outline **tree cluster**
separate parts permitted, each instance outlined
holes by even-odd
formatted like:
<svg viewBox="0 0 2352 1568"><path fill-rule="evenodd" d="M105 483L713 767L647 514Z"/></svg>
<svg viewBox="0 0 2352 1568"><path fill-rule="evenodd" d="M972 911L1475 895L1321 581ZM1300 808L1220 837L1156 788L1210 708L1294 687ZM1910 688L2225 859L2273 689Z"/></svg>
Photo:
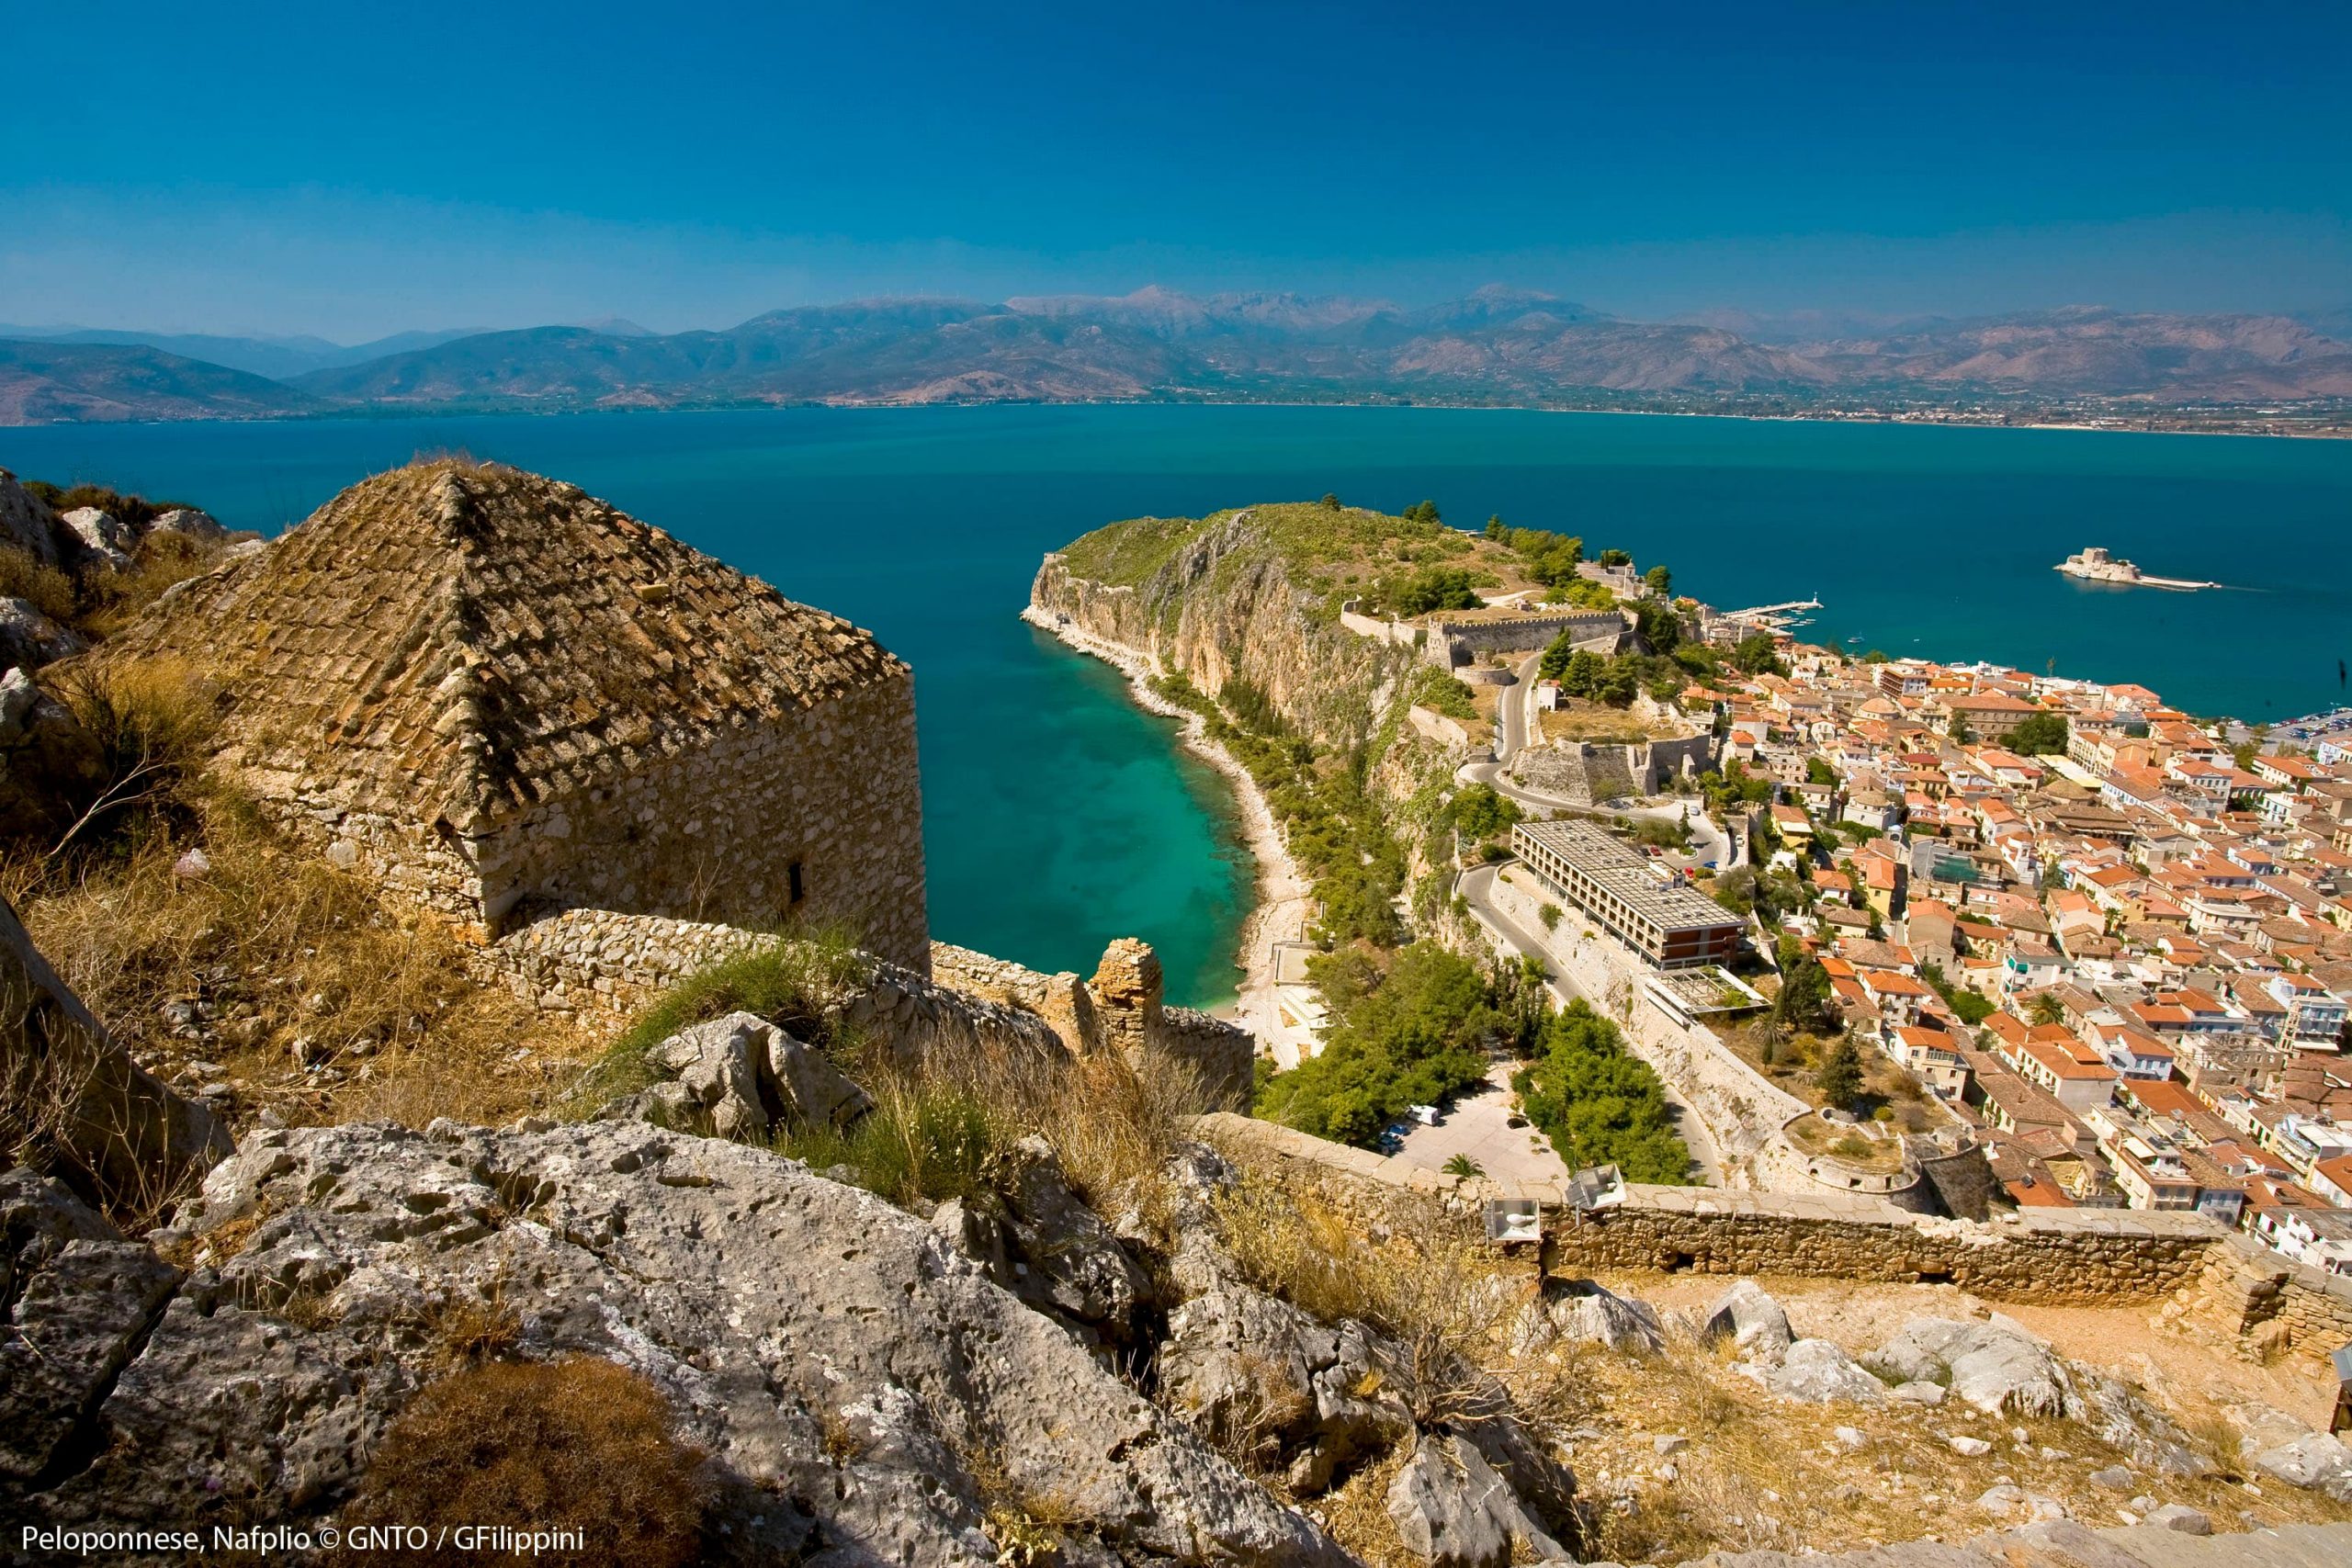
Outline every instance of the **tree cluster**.
<svg viewBox="0 0 2352 1568"><path fill-rule="evenodd" d="M1688 1179L1690 1152L1674 1130L1662 1083L1653 1069L1630 1054L1616 1025L1579 998L1546 1019L1537 1035L1534 1060L1512 1077L1523 1111L1572 1168L1614 1163L1629 1182L1679 1185Z"/></svg>
<svg viewBox="0 0 2352 1568"><path fill-rule="evenodd" d="M1530 1024L1514 986L1502 986L1468 961L1431 942L1417 942L1397 950L1385 966L1378 956L1352 947L1309 962L1311 974L1323 994L1330 1020L1321 1053L1261 1084L1256 1113L1322 1137L1367 1147L1413 1103L1433 1103L1484 1078L1492 1051L1518 1049Z"/></svg>

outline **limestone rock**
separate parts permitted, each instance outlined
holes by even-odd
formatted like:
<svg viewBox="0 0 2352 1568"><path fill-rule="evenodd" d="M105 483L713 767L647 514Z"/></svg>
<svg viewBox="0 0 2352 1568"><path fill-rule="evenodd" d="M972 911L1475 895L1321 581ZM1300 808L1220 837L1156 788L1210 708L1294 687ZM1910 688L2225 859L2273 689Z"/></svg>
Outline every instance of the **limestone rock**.
<svg viewBox="0 0 2352 1568"><path fill-rule="evenodd" d="M2032 1337L1998 1316L1991 1323L1927 1318L1913 1319L1886 1345L1865 1359L1873 1369L1902 1381L1945 1381L1953 1394L1984 1413L2047 1416L2077 1414L2078 1402L2064 1366Z"/></svg>
<svg viewBox="0 0 2352 1568"><path fill-rule="evenodd" d="M1900 1382L1889 1390L1889 1397L1894 1400L1933 1407L1941 1404L1948 1395L1948 1390L1939 1383L1921 1380Z"/></svg>
<svg viewBox="0 0 2352 1568"><path fill-rule="evenodd" d="M766 1035L773 1028L751 1013L737 1012L688 1028L650 1048L647 1058L673 1074L719 1137L746 1141L765 1140L769 1119L760 1095L758 1059L766 1057Z"/></svg>
<svg viewBox="0 0 2352 1568"><path fill-rule="evenodd" d="M26 599L8 597L0 599L0 669L14 667L30 671L82 651L88 646L82 637L52 619Z"/></svg>
<svg viewBox="0 0 2352 1568"><path fill-rule="evenodd" d="M2090 1472L2087 1479L2090 1483L2107 1489L2120 1492L2128 1492L2134 1486L2136 1478L2129 1469L2119 1465L2104 1467Z"/></svg>
<svg viewBox="0 0 2352 1568"><path fill-rule="evenodd" d="M187 1225L201 1234L241 1217L264 1216L242 1251L187 1280L102 1404L108 1439L82 1469L35 1493L0 1484L0 1508L25 1523L124 1525L316 1520L338 1507L385 1428L447 1353L421 1325L452 1304L497 1300L510 1314L515 1354L533 1359L583 1353L627 1364L667 1394L684 1438L711 1455L712 1525L752 1558L795 1561L821 1538L828 1561L887 1561L986 1568L1000 1553L981 1529L988 1508L1023 1498L1053 1498L1076 1562L1331 1565L1348 1561L1305 1517L1285 1508L910 1215L762 1149L624 1122L596 1122L526 1131L353 1126L259 1132L209 1179Z"/></svg>
<svg viewBox="0 0 2352 1568"><path fill-rule="evenodd" d="M177 508L159 513L149 525L149 536L162 535L178 537L201 545L211 545L225 542L229 536L229 531L209 513L195 508Z"/></svg>
<svg viewBox="0 0 2352 1568"><path fill-rule="evenodd" d="M1026 1269L1014 1288L1023 1298L1122 1339L1127 1335L1135 1309L1150 1297L1150 1282L1100 1217L1071 1190L1051 1145L1035 1134L1020 1139L1005 1156L1001 1190L1004 1192L1011 1247Z"/></svg>
<svg viewBox="0 0 2352 1568"><path fill-rule="evenodd" d="M1792 1345L1793 1337L1784 1309L1753 1280L1742 1279L1723 1293L1709 1308L1700 1325L1700 1338L1709 1344L1729 1337L1742 1358L1769 1361L1777 1360Z"/></svg>
<svg viewBox="0 0 2352 1568"><path fill-rule="evenodd" d="M113 570L128 570L134 562L130 553L137 542L135 532L112 514L96 507L84 506L68 511L59 515L59 521L79 544L81 554Z"/></svg>
<svg viewBox="0 0 2352 1568"><path fill-rule="evenodd" d="M1947 1438L1947 1445L1953 1451L1964 1457L1982 1457L1990 1451L1991 1444L1984 1439L1962 1435Z"/></svg>
<svg viewBox="0 0 2352 1568"><path fill-rule="evenodd" d="M0 1077L13 1093L41 1098L53 1108L40 1143L52 1172L87 1199L137 1205L165 1198L232 1152L232 1138L206 1109L175 1093L135 1064L50 968L10 907L0 901Z"/></svg>
<svg viewBox="0 0 2352 1568"><path fill-rule="evenodd" d="M1664 1330L1658 1313L1645 1303L1615 1293L1589 1280L1545 1280L1544 1296L1523 1313L1514 1349L1522 1356L1556 1338L1600 1344L1611 1349L1656 1353L1664 1348Z"/></svg>
<svg viewBox="0 0 2352 1568"><path fill-rule="evenodd" d="M2197 1536L2210 1536L2214 1533L2211 1517L2200 1510L2185 1505L2165 1504L2145 1515L2143 1523L2153 1527Z"/></svg>
<svg viewBox="0 0 2352 1568"><path fill-rule="evenodd" d="M781 1103L786 1116L805 1125L842 1127L872 1110L873 1102L867 1092L833 1066L820 1051L775 1026L755 1019L764 1047L756 1059L765 1084Z"/></svg>
<svg viewBox="0 0 2352 1568"><path fill-rule="evenodd" d="M0 1294L0 1484L24 1485L54 1465L79 1435L180 1280L180 1274L143 1245L129 1241L56 1184L21 1168L0 1177L0 1273L7 1287Z"/></svg>
<svg viewBox="0 0 2352 1568"><path fill-rule="evenodd" d="M1994 1485L1975 1500L1975 1507L2007 1522L2032 1522L2064 1519L2070 1517L2064 1505L2055 1499L2030 1493L2012 1483Z"/></svg>
<svg viewBox="0 0 2352 1568"><path fill-rule="evenodd" d="M24 488L12 472L0 468L0 546L22 550L40 564L54 566L60 562L54 533L54 515L45 502Z"/></svg>
<svg viewBox="0 0 2352 1568"><path fill-rule="evenodd" d="M1396 1348L1353 1322L1326 1327L1295 1307L1238 1282L1194 1298L1171 1314L1159 1359L1162 1399L1213 1441L1255 1449L1265 1469L1287 1469L1293 1487L1308 1496L1326 1490L1362 1461L1412 1434L1412 1416L1395 1392Z"/></svg>
<svg viewBox="0 0 2352 1568"><path fill-rule="evenodd" d="M1800 1402L1824 1404L1841 1401L1873 1405L1884 1403L1885 1387L1835 1344L1822 1338L1795 1339L1777 1366L1743 1363L1741 1369L1780 1397Z"/></svg>
<svg viewBox="0 0 2352 1568"><path fill-rule="evenodd" d="M1540 1559L1564 1559L1567 1554L1528 1514L1516 1495L1474 1445L1461 1437L1424 1436L1390 1486L1385 1507L1406 1551L1438 1568L1500 1568L1513 1561L1515 1548Z"/></svg>
<svg viewBox="0 0 2352 1568"><path fill-rule="evenodd" d="M2322 1492L2339 1502L2352 1502L2352 1448L2332 1435L2312 1432L2288 1442L2257 1453L2252 1461L2256 1468L2288 1483Z"/></svg>

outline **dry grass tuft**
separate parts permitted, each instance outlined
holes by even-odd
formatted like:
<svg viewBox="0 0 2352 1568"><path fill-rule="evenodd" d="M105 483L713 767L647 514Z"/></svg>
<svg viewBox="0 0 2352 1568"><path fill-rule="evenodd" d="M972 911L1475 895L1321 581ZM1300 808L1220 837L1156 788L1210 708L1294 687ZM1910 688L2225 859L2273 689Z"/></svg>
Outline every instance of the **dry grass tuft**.
<svg viewBox="0 0 2352 1568"><path fill-rule="evenodd" d="M578 1530L582 1548L540 1553L535 1561L558 1564L625 1563L679 1568L699 1557L700 1517L706 1492L699 1454L676 1438L667 1401L653 1384L612 1362L581 1356L551 1363L497 1362L458 1372L422 1391L384 1436L343 1523L426 1527L437 1543L412 1558L431 1565L473 1563L477 1555L437 1545L440 1526L492 1524Z"/></svg>
<svg viewBox="0 0 2352 1568"><path fill-rule="evenodd" d="M1379 1460L1363 1466L1317 1505L1315 1509L1330 1538L1371 1568L1422 1568L1422 1560L1407 1551L1385 1508L1387 1492L1409 1456L1410 1444L1399 1443Z"/></svg>
<svg viewBox="0 0 2352 1568"><path fill-rule="evenodd" d="M73 580L60 569L44 564L18 547L0 544L0 598L19 598L28 601L39 612L62 624L71 624L75 613L76 600Z"/></svg>
<svg viewBox="0 0 2352 1568"><path fill-rule="evenodd" d="M859 1184L915 1211L947 1198L988 1199L997 1154L1023 1136L1038 1134L1053 1146L1074 1191L1098 1210L1131 1205L1163 1235L1171 1205L1164 1172L1206 1100L1197 1077L1182 1065L1154 1055L1134 1063L1108 1055L1072 1059L986 1048L956 1056L935 1055L912 1066L878 1066L862 1075L876 1108L850 1129L789 1128L778 1136L777 1149L820 1169L845 1165Z"/></svg>
<svg viewBox="0 0 2352 1568"><path fill-rule="evenodd" d="M0 858L0 886L52 965L134 1058L168 1077L173 1064L199 1058L223 1066L241 1113L266 1104L296 1124L379 1118L420 1126L437 1114L486 1122L510 1118L548 1098L547 1061L576 1055L585 1043L563 1022L541 1019L511 993L472 980L458 939L430 919L396 917L363 879L339 871L266 822L250 805L218 787L175 784L171 809L147 809L105 845L51 857L20 847ZM189 850L201 850L210 867L198 876L175 870Z"/></svg>
<svg viewBox="0 0 2352 1568"><path fill-rule="evenodd" d="M1247 1279L1326 1322L1353 1317L1399 1340L1406 1354L1402 1382L1417 1420L1427 1426L1497 1414L1510 1403L1510 1382L1487 1369L1508 1367L1505 1342L1510 1327L1530 1295L1530 1280L1485 1247L1440 1224L1375 1243L1354 1217L1311 1193L1249 1175L1216 1201L1221 1236ZM1521 1412L1542 1422L1548 1380L1532 1372L1526 1381L1540 1407Z"/></svg>

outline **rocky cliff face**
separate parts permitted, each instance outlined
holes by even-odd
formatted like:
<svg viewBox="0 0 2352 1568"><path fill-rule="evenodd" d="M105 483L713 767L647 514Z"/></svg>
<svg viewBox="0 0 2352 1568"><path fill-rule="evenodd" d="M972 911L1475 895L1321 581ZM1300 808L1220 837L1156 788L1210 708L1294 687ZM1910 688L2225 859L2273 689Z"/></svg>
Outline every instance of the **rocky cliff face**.
<svg viewBox="0 0 2352 1568"><path fill-rule="evenodd" d="M1170 526L1182 530L1172 549L1131 581L1085 575L1069 553L1047 555L1032 586L1032 608L1096 639L1118 645L1166 671L1182 673L1212 697L1237 677L1260 688L1287 721L1318 741L1340 741L1365 734L1381 694L1411 662L1410 651L1374 643L1345 630L1251 508L1189 524L1165 525L1154 520L1114 525L1123 531Z"/></svg>

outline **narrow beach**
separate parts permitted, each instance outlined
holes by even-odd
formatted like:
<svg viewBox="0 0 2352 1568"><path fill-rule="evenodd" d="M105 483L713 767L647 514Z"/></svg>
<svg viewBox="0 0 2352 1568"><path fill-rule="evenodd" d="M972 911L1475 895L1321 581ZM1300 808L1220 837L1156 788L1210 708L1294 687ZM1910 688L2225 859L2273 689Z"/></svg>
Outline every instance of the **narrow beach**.
<svg viewBox="0 0 2352 1568"><path fill-rule="evenodd" d="M1182 744L1228 778L1238 804L1245 839L1257 864L1253 908L1242 925L1237 957L1245 973L1238 995L1227 1012L1251 1029L1263 1046L1283 1032L1275 1000L1274 944L1304 939L1312 888L1290 856L1272 812L1254 780L1227 750L1208 736L1201 716L1170 702L1150 688L1148 681L1157 672L1150 660L1136 649L1095 636L1033 604L1023 610L1022 618L1077 650L1110 663L1126 676L1132 699L1145 710L1180 721Z"/></svg>

